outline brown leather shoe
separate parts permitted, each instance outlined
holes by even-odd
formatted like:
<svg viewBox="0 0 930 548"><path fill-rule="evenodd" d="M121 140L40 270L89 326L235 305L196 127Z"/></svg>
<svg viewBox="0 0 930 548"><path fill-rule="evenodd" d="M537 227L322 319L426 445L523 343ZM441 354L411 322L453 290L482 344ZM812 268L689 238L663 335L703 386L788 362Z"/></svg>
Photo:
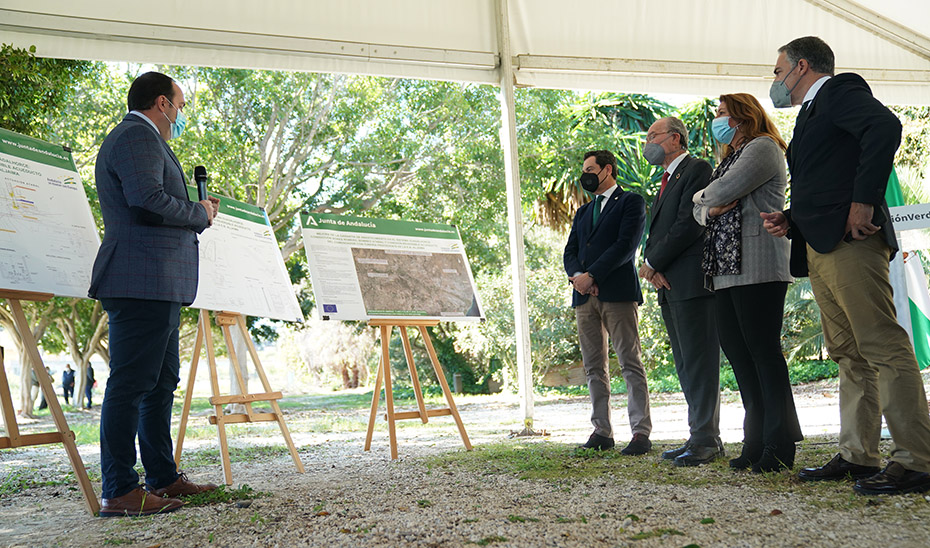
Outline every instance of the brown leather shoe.
<svg viewBox="0 0 930 548"><path fill-rule="evenodd" d="M187 496L194 495L214 490L218 487L212 483L202 484L199 485L192 482L187 478L186 474L182 473L175 482L168 486L160 489L152 489L148 486L145 487L152 493L160 497L168 497Z"/></svg>
<svg viewBox="0 0 930 548"><path fill-rule="evenodd" d="M183 502L173 498L164 498L145 491L141 487L137 488L122 496L110 499L103 498L99 514L100 517L132 517L171 512L183 506Z"/></svg>

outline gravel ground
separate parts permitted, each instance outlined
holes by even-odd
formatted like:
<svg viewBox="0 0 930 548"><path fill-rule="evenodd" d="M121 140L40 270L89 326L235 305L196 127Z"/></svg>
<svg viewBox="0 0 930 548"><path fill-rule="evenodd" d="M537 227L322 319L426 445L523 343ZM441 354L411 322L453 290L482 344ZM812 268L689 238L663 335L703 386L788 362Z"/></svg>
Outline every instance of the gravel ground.
<svg viewBox="0 0 930 548"><path fill-rule="evenodd" d="M930 546L930 497L918 495L864 499L853 494L849 486L836 485L831 504L821 504L822 486L801 485L787 474L771 478L732 473L722 465L679 471L686 480L677 485L658 453L681 442L686 408L680 395L658 395L653 397L654 451L637 461L642 477L630 477L621 458L612 460L617 469L589 479L526 480L510 473L478 469L441 459L464 451L450 417L434 419L427 425L407 420L398 431L401 459L390 461L384 424L377 428L372 451L363 452L364 431L314 433L309 426L322 420L367 421L367 411L296 411L287 416L307 472L297 475L288 454L280 452L262 453L233 463L234 485L245 484L270 495L246 502L187 508L165 516L102 519L89 516L74 485L34 487L0 499L0 546L281 546L640 546ZM589 432L587 401L583 397L541 402L535 407L536 426L551 431L551 436L507 441L508 431L520 429L519 405L506 397L461 398L460 408L471 439L477 448L509 442L533 451L536 444L573 444L584 440ZM836 430L836 383L825 382L799 388L796 392L805 432L831 452ZM70 469L61 448L41 447L0 451L0 481L23 469L52 478ZM742 412L736 395L729 395L723 408L724 441L737 443ZM273 425L258 435L232 439L237 447L281 444ZM221 482L221 467L203 463L187 468L193 480ZM92 475L100 468L98 448L86 445L79 448ZM185 456L215 448L215 440L201 439L185 443ZM623 397L615 397L615 424L626 426Z"/></svg>

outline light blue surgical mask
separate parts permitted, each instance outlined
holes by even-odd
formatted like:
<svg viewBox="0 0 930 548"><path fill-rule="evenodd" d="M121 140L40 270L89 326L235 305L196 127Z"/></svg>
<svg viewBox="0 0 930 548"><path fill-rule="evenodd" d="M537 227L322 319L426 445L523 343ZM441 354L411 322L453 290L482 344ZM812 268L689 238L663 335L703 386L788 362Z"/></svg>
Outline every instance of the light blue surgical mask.
<svg viewBox="0 0 930 548"><path fill-rule="evenodd" d="M771 84L769 95L773 103L776 108L787 108L792 106L790 95L800 82L801 78L789 89L785 83L786 79L799 65L795 64L782 81L776 81Z"/></svg>
<svg viewBox="0 0 930 548"><path fill-rule="evenodd" d="M170 135L169 139L176 139L182 134L186 126L187 120L186 116L183 111L178 108L169 100L168 101L170 105L176 108L176 117L173 122L164 112L163 114L170 123Z"/></svg>
<svg viewBox="0 0 930 548"><path fill-rule="evenodd" d="M711 128L714 138L722 144L730 145L732 141L738 126L732 127L729 124L730 116L721 116L713 120Z"/></svg>

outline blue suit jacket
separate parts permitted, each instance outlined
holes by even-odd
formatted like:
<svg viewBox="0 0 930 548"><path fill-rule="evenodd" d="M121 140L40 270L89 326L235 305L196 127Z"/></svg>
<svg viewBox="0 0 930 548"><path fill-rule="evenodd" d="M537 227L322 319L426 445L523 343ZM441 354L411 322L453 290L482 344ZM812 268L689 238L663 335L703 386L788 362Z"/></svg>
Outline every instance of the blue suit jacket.
<svg viewBox="0 0 930 548"><path fill-rule="evenodd" d="M634 264L635 252L641 241L645 225L645 200L637 194L617 188L602 209L596 226L592 226L593 201L582 206L576 214L563 256L565 270L570 277L577 272L587 272L593 276L599 291L598 299L605 302L635 301L642 304L642 293ZM573 290L573 307L584 304L589 298Z"/></svg>
<svg viewBox="0 0 930 548"><path fill-rule="evenodd" d="M197 234L209 226L204 206L189 200L181 166L166 142L148 122L130 113L107 136L98 154L95 173L97 191L105 227L105 234L94 264L89 294L90 298L129 298L177 302L189 305L195 298L198 280L198 245Z"/></svg>

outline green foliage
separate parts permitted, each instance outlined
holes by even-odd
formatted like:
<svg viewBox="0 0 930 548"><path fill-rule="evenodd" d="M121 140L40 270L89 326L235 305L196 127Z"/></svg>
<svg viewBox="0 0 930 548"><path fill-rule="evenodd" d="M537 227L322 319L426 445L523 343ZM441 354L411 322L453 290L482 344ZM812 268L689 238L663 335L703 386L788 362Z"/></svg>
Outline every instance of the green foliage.
<svg viewBox="0 0 930 548"><path fill-rule="evenodd" d="M572 130L583 130L590 125L611 127L617 134L624 134L644 132L656 121L672 111L671 105L647 95L639 94L613 93L587 94L571 108Z"/></svg>
<svg viewBox="0 0 930 548"><path fill-rule="evenodd" d="M91 62L41 58L35 57L36 46L30 46L28 50L4 43L0 48L0 126L13 131L39 138L49 137L49 122L60 115L62 108L70 98L76 83L95 66Z"/></svg>
<svg viewBox="0 0 930 548"><path fill-rule="evenodd" d="M689 130L689 142L688 147L690 155L706 160L713 165L717 162L715 156L716 148L716 143L711 130L712 121L716 117L717 99L703 98L687 104L678 110L677 115Z"/></svg>
<svg viewBox="0 0 930 548"><path fill-rule="evenodd" d="M220 485L214 490L193 495L182 497L187 506L204 506L214 504L228 503L243 500L251 500L257 498L269 497L273 494L266 492L256 491L246 484L242 484L235 489L225 485Z"/></svg>
<svg viewBox="0 0 930 548"><path fill-rule="evenodd" d="M21 469L13 471L0 478L0 498L10 496L37 487L66 485L74 482L73 472L68 472L65 476L54 479L45 479L41 478L38 469Z"/></svg>
<svg viewBox="0 0 930 548"><path fill-rule="evenodd" d="M824 342L820 319L820 310L814 297L809 278L799 278L789 286L786 296L782 332L783 347L788 362L801 361L813 358L822 359L824 355Z"/></svg>
<svg viewBox="0 0 930 548"><path fill-rule="evenodd" d="M914 178L919 180L929 175L930 159L930 107L926 106L919 107L909 106L889 106L901 121L903 126L902 141L895 158L895 164L897 168L904 168L916 171ZM922 203L920 202L907 202L911 203Z"/></svg>

